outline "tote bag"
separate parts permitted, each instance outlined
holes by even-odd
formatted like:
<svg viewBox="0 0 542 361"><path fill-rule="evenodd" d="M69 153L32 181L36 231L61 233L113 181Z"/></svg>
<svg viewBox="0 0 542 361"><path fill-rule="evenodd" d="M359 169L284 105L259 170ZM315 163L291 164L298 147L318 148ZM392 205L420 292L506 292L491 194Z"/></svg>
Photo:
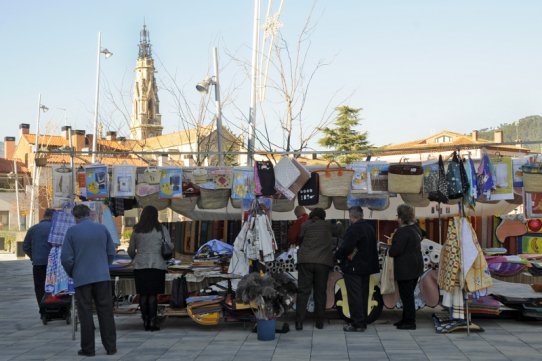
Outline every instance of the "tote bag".
<svg viewBox="0 0 542 361"><path fill-rule="evenodd" d="M448 199L457 199L462 198L465 190L464 187L468 188L468 184L465 184L466 180L466 173L464 169L462 169L462 163L459 158L457 152L453 151L452 160L449 162L448 167L446 174L447 189L447 193Z"/></svg>
<svg viewBox="0 0 542 361"><path fill-rule="evenodd" d="M423 169L420 163L408 163L404 162L400 163L390 164L388 172L388 191L394 193L420 193L422 189L423 177Z"/></svg>
<svg viewBox="0 0 542 361"><path fill-rule="evenodd" d="M395 292L394 266L394 259L387 254L384 259L380 282L380 293L383 295L387 294L391 294Z"/></svg>
<svg viewBox="0 0 542 361"><path fill-rule="evenodd" d="M325 169L315 170L319 174L320 188L320 194L327 196L347 196L350 189L353 175L353 170L341 167L339 163L335 161L330 161ZM330 167L333 162L338 166L334 168Z"/></svg>
<svg viewBox="0 0 542 361"><path fill-rule="evenodd" d="M302 206L310 206L318 204L319 200L319 175L315 172L310 173L310 177L307 182L303 185L299 191L297 196L298 200L298 204Z"/></svg>
<svg viewBox="0 0 542 361"><path fill-rule="evenodd" d="M438 173L437 186L435 190L429 192L428 195L429 200L434 201L441 203L448 203L447 190L447 185L445 173L444 168L444 163L441 155L439 155L438 168Z"/></svg>

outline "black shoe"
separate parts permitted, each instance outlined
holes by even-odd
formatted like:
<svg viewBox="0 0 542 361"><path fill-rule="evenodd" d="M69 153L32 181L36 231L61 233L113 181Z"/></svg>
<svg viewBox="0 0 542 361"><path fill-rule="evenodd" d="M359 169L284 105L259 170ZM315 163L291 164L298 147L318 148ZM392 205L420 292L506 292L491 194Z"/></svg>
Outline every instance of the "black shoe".
<svg viewBox="0 0 542 361"><path fill-rule="evenodd" d="M315 326L318 329L323 329L324 325L323 326L323 321L316 321Z"/></svg>
<svg viewBox="0 0 542 361"><path fill-rule="evenodd" d="M81 350L79 350L78 353L78 355L83 356L91 357L95 356L95 352L89 352Z"/></svg>
<svg viewBox="0 0 542 361"><path fill-rule="evenodd" d="M397 326L397 329L402 330L415 330L416 328L416 324L406 324L402 323Z"/></svg>
<svg viewBox="0 0 542 361"><path fill-rule="evenodd" d="M349 324L344 326L343 329L345 332L364 332L366 329L366 327L356 327L352 325Z"/></svg>
<svg viewBox="0 0 542 361"><path fill-rule="evenodd" d="M299 331L299 330L303 330L303 323L300 321L296 321L295 324L295 329Z"/></svg>
<svg viewBox="0 0 542 361"><path fill-rule="evenodd" d="M398 321L392 324L395 326L398 326L404 323L403 322L401 319L400 321Z"/></svg>
<svg viewBox="0 0 542 361"><path fill-rule="evenodd" d="M117 349L114 349L106 351L107 355L113 355L117 353Z"/></svg>
<svg viewBox="0 0 542 361"><path fill-rule="evenodd" d="M149 331L151 330L151 326L149 318L143 318L144 328L145 331Z"/></svg>
<svg viewBox="0 0 542 361"><path fill-rule="evenodd" d="M160 329L159 325L158 327L158 322L157 318L151 318L150 323L150 331L152 332L161 330Z"/></svg>

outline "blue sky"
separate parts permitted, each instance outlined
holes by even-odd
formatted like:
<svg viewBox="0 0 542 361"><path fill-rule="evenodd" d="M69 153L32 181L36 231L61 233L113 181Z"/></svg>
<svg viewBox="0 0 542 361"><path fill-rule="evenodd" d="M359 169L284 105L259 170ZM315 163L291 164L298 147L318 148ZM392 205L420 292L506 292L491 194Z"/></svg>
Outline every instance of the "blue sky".
<svg viewBox="0 0 542 361"><path fill-rule="evenodd" d="M321 0L316 3L313 13L313 29L307 61L307 70L320 60L329 64L316 72L304 111L305 127L310 128L327 111L325 105L347 105L363 109L360 130L369 132L369 141L376 145L414 140L444 129L464 133L477 129L512 122L525 116L542 113L542 21L542 2L533 0L511 1L397 1ZM146 1L133 0L53 1L5 1L0 2L0 30L2 38L0 101L3 119L0 123L0 136L17 136L19 123L31 123L31 132L35 131L38 93L42 93L42 102L51 109L42 116L41 130L59 134L65 118L75 128L92 132L96 74L96 51L98 30L102 32L102 44L115 54L110 59L102 60L100 113L107 129L128 137L127 125L121 115L113 110L105 89L120 89L127 95L131 89L139 36L144 18L150 32L160 89L160 107L165 133L181 129L177 108L165 87L173 86L169 75L174 74L177 86L183 91L188 102L197 107L200 97L193 86L212 71L212 47L219 47L224 123L233 128L245 125L250 102L250 83L242 63L250 64L252 37L253 0ZM283 34L292 46L314 3L308 0L285 0L281 18ZM261 126L263 114L273 135L279 138L275 111L282 106L271 93L256 118L257 126ZM278 75L270 71L270 78Z"/></svg>

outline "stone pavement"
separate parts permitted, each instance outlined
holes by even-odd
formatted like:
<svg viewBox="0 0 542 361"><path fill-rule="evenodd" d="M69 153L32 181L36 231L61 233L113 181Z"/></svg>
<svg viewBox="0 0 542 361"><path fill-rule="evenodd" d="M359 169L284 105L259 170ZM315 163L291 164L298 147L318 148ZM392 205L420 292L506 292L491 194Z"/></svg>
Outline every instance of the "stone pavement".
<svg viewBox="0 0 542 361"><path fill-rule="evenodd" d="M385 310L379 320L369 326L365 333L348 334L342 331L343 321L331 318L322 331L314 328L309 319L303 331L291 331L285 334L278 334L274 341L258 341L248 325L222 323L218 326L199 326L187 318L168 318L159 332L146 332L142 330L142 322L137 315L116 315L118 343L118 354L107 357L96 332L96 360L190 360L205 361L244 360L248 361L325 360L335 361L346 360L481 360L518 360L527 361L542 360L542 322L517 321L513 319L476 319L476 323L484 328L486 332L472 333L436 334L431 319L432 309L427 308L418 312L418 329L413 331L398 331L390 324L399 317L399 310ZM0 254L0 273L2 280L0 290L0 360L76 360L84 358L76 355L79 345L79 335L72 341L72 328L63 321L55 320L43 325L38 316L32 285L31 265L29 260L15 260L12 255ZM291 314L287 319L293 327L293 318Z"/></svg>

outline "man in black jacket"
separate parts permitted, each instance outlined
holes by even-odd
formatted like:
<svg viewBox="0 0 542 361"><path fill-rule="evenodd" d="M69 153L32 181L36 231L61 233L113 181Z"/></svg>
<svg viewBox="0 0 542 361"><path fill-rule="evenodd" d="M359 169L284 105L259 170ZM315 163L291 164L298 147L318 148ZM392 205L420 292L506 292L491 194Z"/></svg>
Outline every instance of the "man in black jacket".
<svg viewBox="0 0 542 361"><path fill-rule="evenodd" d="M363 220L363 211L361 207L358 206L349 208L349 214L351 225L345 232L343 241L336 253L337 259L341 261L342 269L347 290L349 308L350 312L351 324L344 326L344 331L349 332L364 332L367 326L367 318L369 287L370 275L379 272L379 267L376 236L373 227Z"/></svg>

